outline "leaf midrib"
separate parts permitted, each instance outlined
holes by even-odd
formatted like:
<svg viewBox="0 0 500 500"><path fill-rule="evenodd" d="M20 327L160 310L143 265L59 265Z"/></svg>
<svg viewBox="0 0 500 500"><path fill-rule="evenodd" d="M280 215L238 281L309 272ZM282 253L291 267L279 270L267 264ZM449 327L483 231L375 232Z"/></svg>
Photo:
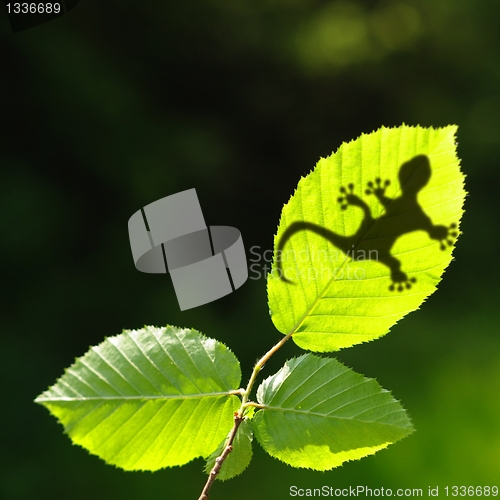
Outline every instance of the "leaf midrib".
<svg viewBox="0 0 500 500"><path fill-rule="evenodd" d="M410 429L411 427L402 426L395 424L379 422L376 420L364 420L358 419L354 417L342 417L321 413L313 412L306 410L300 410L296 409L286 408L264 405L259 405L259 409L264 410L279 411L283 413L295 413L312 416L317 416L323 418L338 420L343 421L353 421L371 424L370 423L387 426L401 428L406 428ZM384 416L395 413L400 412L404 413L404 410L397 410L396 412L392 412L385 415Z"/></svg>
<svg viewBox="0 0 500 500"><path fill-rule="evenodd" d="M201 399L207 397L217 397L239 395L240 391L236 390L234 391L217 392L196 394L176 395L148 395L126 396L121 395L119 396L102 396L80 397L42 397L35 399L35 403L63 402L84 401L118 401L141 400L173 400L177 399L181 400L188 399Z"/></svg>

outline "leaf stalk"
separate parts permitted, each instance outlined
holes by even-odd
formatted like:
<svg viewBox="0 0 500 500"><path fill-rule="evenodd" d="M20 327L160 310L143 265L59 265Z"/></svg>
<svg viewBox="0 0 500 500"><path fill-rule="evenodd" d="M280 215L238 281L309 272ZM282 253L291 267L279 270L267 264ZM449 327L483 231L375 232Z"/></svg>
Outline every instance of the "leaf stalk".
<svg viewBox="0 0 500 500"><path fill-rule="evenodd" d="M223 450L220 456L216 458L214 466L210 472L206 483L198 500L208 500L210 489L219 473L224 462L233 449L232 445L239 427L245 418L244 415L246 408L253 406L260 407L260 405L248 401L256 379L258 375L263 368L265 364L273 354L283 346L291 337L294 332L294 330L284 337L259 359L255 365L245 390L239 389L233 393L242 395L242 399L240 407L234 414L234 424L228 436L226 445Z"/></svg>

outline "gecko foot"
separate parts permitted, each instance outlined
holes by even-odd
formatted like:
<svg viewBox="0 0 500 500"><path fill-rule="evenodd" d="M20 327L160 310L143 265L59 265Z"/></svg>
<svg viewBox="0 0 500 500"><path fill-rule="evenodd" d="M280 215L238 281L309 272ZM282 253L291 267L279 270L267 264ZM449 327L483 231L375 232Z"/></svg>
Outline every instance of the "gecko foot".
<svg viewBox="0 0 500 500"><path fill-rule="evenodd" d="M417 281L415 277L410 278L404 273L400 273L399 275L391 275L392 283L389 287L389 291L396 291L402 292L405 288L409 290L412 286Z"/></svg>
<svg viewBox="0 0 500 500"><path fill-rule="evenodd" d="M445 250L448 246L452 246L454 241L458 235L457 224L453 223L448 227L443 225L439 225L433 226L429 232L432 239L438 240L440 243L440 249Z"/></svg>
<svg viewBox="0 0 500 500"><path fill-rule="evenodd" d="M343 185L340 189L341 194L337 200L340 204L342 210L346 210L349 205L357 204L358 197L353 194L354 188L354 183L349 183L346 189Z"/></svg>
<svg viewBox="0 0 500 500"><path fill-rule="evenodd" d="M380 178L376 178L374 183L371 181L367 183L367 188L364 192L368 195L373 194L378 197L384 196L387 188L390 184L390 180L386 179L383 183Z"/></svg>
<svg viewBox="0 0 500 500"><path fill-rule="evenodd" d="M450 228L446 228L447 232L446 236L440 240L440 247L441 251L446 249L446 245L451 246L452 246L454 241L458 235L457 227L457 223L453 223L448 227Z"/></svg>

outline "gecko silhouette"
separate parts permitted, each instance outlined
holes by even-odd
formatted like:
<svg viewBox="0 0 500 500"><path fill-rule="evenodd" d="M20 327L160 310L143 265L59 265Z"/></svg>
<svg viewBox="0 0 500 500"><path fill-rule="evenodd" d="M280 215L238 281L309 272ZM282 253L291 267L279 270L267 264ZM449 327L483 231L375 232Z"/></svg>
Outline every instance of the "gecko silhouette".
<svg viewBox="0 0 500 500"><path fill-rule="evenodd" d="M367 203L354 193L354 186L351 182L347 187L340 187L341 196L337 200L344 211L350 206L360 207L363 212L363 219L357 231L349 236L340 235L315 223L304 221L293 222L284 232L277 247L278 254L277 267L280 278L287 283L294 283L284 275L280 256L286 244L294 234L303 230L312 232L321 236L347 255L351 251L364 247L364 259L370 260L375 253L375 260L388 267L390 271L392 283L389 287L390 291L409 289L416 280L415 276L410 278L401 269L401 261L390 252L399 236L418 230L426 231L431 239L439 241L441 250L445 249L447 244L451 246L454 238L458 235L455 222L448 227L441 225L434 225L418 203L417 198L418 193L428 182L431 176L431 169L428 157L424 155L418 155L402 165L398 173L401 195L392 199L385 195L386 188L390 185L390 181L378 178L373 182L368 182L365 194L374 195L384 208L383 214L374 219ZM362 239L370 229L369 239Z"/></svg>

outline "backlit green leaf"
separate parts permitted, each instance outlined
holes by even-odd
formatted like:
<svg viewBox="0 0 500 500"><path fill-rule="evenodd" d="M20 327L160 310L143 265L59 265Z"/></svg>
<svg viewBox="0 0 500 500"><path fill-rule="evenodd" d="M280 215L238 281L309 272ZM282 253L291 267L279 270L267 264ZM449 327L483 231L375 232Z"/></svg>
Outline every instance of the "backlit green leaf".
<svg viewBox="0 0 500 500"><path fill-rule="evenodd" d="M263 382L259 387L257 397L263 408L256 412L252 422L257 440L269 454L292 466L322 470L328 470L350 460L358 459L374 453L411 433L413 429L410 420L401 405L373 379L364 378L332 358L321 358L312 354L307 354L286 362L283 368Z"/></svg>
<svg viewBox="0 0 500 500"><path fill-rule="evenodd" d="M164 467L184 464L197 457L208 457L232 428L234 411L238 409L240 402L234 391L239 387L241 374L238 360L226 346L195 331L168 326L164 328L146 327L140 330L125 331L120 335L106 339L103 343L91 349L74 363L54 385L35 400L45 406L62 424L72 440L106 461L127 470L156 470Z"/></svg>
<svg viewBox="0 0 500 500"><path fill-rule="evenodd" d="M275 326L284 334L293 333L293 339L302 348L317 351L331 351L379 338L403 316L416 309L435 289L445 269L452 259L452 249L457 236L465 196L464 181L456 154L455 125L439 129L403 126L398 128L382 128L343 145L332 156L320 160L313 171L300 181L294 194L283 209L275 243L273 270L268 277L269 306Z"/></svg>

